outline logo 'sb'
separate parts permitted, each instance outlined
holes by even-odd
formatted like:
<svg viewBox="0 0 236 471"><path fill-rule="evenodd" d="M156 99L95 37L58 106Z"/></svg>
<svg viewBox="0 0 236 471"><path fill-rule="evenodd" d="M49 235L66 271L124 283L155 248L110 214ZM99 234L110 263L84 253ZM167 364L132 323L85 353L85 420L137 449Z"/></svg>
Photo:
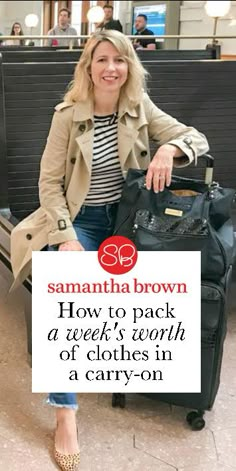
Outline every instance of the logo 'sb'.
<svg viewBox="0 0 236 471"><path fill-rule="evenodd" d="M121 236L111 236L104 241L100 246L98 252L98 258L99 262L103 269L112 274L125 274L133 268L136 263L138 254L136 247L133 242L129 239L125 237Z"/></svg>

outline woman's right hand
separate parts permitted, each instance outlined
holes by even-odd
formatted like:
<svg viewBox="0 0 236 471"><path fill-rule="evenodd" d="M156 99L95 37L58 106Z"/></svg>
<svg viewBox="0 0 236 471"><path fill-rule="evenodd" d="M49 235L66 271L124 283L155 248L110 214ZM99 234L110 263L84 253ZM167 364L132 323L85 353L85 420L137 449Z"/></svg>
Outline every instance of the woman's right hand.
<svg viewBox="0 0 236 471"><path fill-rule="evenodd" d="M58 251L84 251L84 249L83 247L78 240L70 240L72 241L67 241L59 245Z"/></svg>

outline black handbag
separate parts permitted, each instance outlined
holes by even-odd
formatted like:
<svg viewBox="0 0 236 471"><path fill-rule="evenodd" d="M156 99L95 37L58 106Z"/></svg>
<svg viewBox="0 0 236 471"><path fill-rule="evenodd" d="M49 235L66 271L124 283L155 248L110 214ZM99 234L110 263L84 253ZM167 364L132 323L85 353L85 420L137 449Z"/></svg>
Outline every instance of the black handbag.
<svg viewBox="0 0 236 471"><path fill-rule="evenodd" d="M155 251L186 251L201 250L201 272L202 278L217 281L224 275L233 261L235 241L231 213L232 205L235 195L235 189L221 188L218 183L212 182L214 158L209 155L204 155L207 163L206 177L205 181L185 178L177 176L172 176L171 185L162 192L156 193L152 190L147 190L145 184L146 171L137 169L129 169L119 205L114 233L116 235L123 235L134 241L138 250Z"/></svg>

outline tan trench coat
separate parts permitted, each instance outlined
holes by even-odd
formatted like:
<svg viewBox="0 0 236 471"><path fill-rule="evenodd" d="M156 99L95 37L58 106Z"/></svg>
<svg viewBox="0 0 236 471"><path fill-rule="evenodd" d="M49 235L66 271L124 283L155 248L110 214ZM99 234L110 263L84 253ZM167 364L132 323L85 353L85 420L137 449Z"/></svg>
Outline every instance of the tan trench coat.
<svg viewBox="0 0 236 471"><path fill-rule="evenodd" d="M93 109L92 100L75 104L63 103L56 106L46 146L41 161L41 170L39 184L40 208L19 223L12 232L11 241L11 258L13 273L17 282L14 286L25 279L31 271L31 261L32 251L38 251L48 244L53 245L69 240L76 239L76 234L71 223L79 211L89 190L93 150ZM124 175L129 168L139 168L146 169L150 161L149 139L154 139L159 146L165 143L171 143L179 147L186 157L175 159L174 166L183 166L187 165L209 149L206 137L191 127L188 127L166 114L156 107L145 93L143 99L136 108L121 101L119 106L118 131L118 143L120 164Z"/></svg>

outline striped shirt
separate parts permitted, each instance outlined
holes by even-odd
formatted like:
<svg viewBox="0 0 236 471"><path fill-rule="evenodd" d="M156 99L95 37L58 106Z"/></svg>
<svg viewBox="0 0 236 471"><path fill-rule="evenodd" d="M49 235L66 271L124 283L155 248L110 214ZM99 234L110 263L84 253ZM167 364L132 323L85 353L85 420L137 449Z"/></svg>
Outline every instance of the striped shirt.
<svg viewBox="0 0 236 471"><path fill-rule="evenodd" d="M89 191L84 202L85 205L90 206L109 204L116 202L120 200L124 180L120 164L118 152L118 113L104 116L94 116L94 132L93 155L91 179Z"/></svg>

